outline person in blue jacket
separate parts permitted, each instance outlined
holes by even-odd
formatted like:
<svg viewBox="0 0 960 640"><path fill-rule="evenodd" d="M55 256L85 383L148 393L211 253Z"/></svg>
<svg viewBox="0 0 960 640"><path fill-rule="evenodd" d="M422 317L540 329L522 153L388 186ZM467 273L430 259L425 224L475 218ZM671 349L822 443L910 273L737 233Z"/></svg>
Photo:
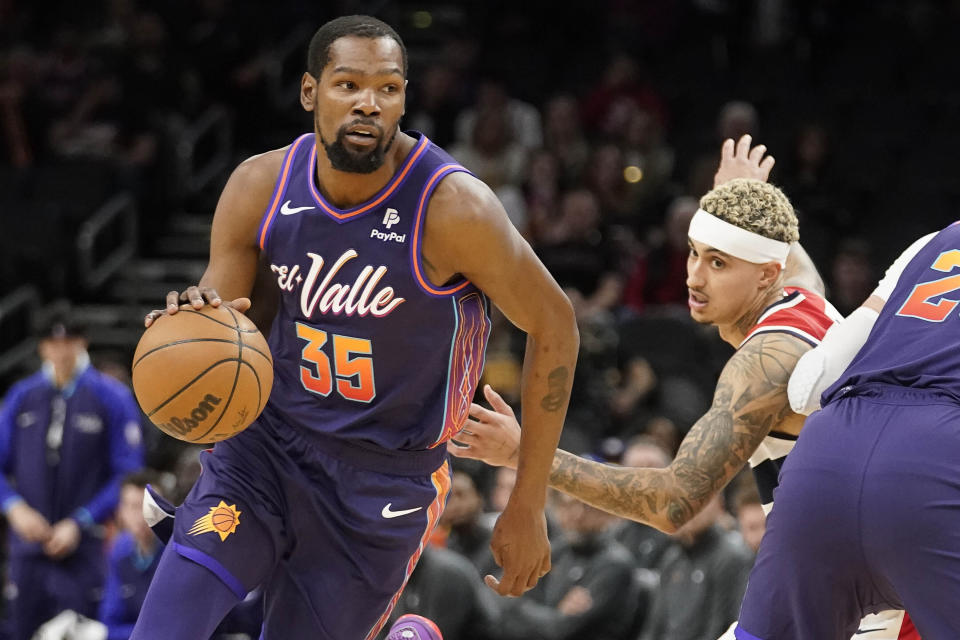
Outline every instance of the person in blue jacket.
<svg viewBox="0 0 960 640"><path fill-rule="evenodd" d="M41 624L67 608L91 618L96 617L104 576L104 551L100 524L114 514L123 476L143 466L140 412L128 387L90 367L86 341L79 325L69 317L55 317L40 331L39 352L44 364L40 371L13 385L5 396L0 413L0 507L9 521L9 586L7 593L13 640L28 640Z"/></svg>
<svg viewBox="0 0 960 640"><path fill-rule="evenodd" d="M108 554L107 571L103 600L100 605L99 620L105 624L108 630L107 640L126 640L130 637L151 580L156 569L164 545L149 527L143 516L143 503L144 489L151 481L150 471L141 471L126 476L122 483L116 518L121 529L114 541Z"/></svg>

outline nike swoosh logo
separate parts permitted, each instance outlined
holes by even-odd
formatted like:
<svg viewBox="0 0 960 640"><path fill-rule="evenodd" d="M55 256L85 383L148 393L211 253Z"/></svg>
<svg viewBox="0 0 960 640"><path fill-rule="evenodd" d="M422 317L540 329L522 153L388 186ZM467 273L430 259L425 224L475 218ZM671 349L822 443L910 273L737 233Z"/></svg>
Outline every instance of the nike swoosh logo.
<svg viewBox="0 0 960 640"><path fill-rule="evenodd" d="M283 215L291 215L307 210L314 209L316 208L312 206L294 207L290 207L291 201L289 200L283 203L280 209L280 213Z"/></svg>
<svg viewBox="0 0 960 640"><path fill-rule="evenodd" d="M885 627L883 628L866 629L860 630L855 631L855 635L859 635L873 632L878 631L885 631L886 629Z"/></svg>
<svg viewBox="0 0 960 640"><path fill-rule="evenodd" d="M382 510L381 514L383 518L390 519L410 514L422 509L422 507L418 507L409 509L395 511L391 509L393 503L388 503Z"/></svg>

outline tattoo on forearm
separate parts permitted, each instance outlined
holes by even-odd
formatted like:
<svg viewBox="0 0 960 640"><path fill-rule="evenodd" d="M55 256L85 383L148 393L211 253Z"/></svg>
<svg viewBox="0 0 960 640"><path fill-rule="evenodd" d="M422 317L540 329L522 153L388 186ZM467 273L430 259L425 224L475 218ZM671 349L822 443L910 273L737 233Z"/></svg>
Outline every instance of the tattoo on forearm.
<svg viewBox="0 0 960 640"><path fill-rule="evenodd" d="M671 522L678 526L688 520L739 471L773 427L778 425L792 414L786 394L787 383L798 359L810 347L796 338L782 333L770 333L757 335L732 356L719 380L712 407L693 427L684 440L672 465L677 482L677 492L670 516Z"/></svg>
<svg viewBox="0 0 960 640"><path fill-rule="evenodd" d="M711 408L692 428L684 440L673 463L666 469L621 468L591 462L561 451L555 456L550 480L552 486L606 511L655 526L681 526L703 507L740 469L770 430L792 415L786 393L786 385L797 360L809 347L801 341L788 335L772 333L758 335L741 348L727 364L719 380Z"/></svg>
<svg viewBox="0 0 960 640"><path fill-rule="evenodd" d="M563 366L556 368L549 373L547 377L548 393L542 399L540 404L543 409L550 412L555 412L561 409L565 405L567 398L567 381L569 377L569 371L567 367Z"/></svg>
<svg viewBox="0 0 960 640"><path fill-rule="evenodd" d="M664 490L663 470L616 467L582 459L562 450L558 450L551 469L550 486L610 513L642 522L652 522L660 507L656 496Z"/></svg>

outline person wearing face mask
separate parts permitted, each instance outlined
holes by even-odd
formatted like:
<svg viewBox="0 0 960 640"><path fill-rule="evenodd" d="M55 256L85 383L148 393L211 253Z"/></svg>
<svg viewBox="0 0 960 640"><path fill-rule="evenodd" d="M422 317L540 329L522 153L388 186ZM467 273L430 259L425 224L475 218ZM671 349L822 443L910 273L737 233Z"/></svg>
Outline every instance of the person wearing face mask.
<svg viewBox="0 0 960 640"><path fill-rule="evenodd" d="M28 640L42 623L67 608L90 618L95 617L103 583L103 537L100 525L116 511L123 476L143 466L140 412L129 388L91 367L82 328L70 317L54 317L39 331L39 353L43 361L41 370L12 386L4 397L0 418L0 505L10 526L8 585L7 594L13 640Z"/></svg>

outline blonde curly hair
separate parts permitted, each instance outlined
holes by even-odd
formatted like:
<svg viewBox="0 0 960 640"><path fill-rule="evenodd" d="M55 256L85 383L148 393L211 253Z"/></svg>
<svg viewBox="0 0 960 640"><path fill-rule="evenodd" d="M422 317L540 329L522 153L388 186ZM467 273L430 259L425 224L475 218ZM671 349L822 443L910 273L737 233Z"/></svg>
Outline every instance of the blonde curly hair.
<svg viewBox="0 0 960 640"><path fill-rule="evenodd" d="M798 219L790 202L784 193L776 187L763 181L752 179L733 179L716 187L701 198L700 207L709 213L731 224L766 237L785 242L795 242L799 240Z"/></svg>

